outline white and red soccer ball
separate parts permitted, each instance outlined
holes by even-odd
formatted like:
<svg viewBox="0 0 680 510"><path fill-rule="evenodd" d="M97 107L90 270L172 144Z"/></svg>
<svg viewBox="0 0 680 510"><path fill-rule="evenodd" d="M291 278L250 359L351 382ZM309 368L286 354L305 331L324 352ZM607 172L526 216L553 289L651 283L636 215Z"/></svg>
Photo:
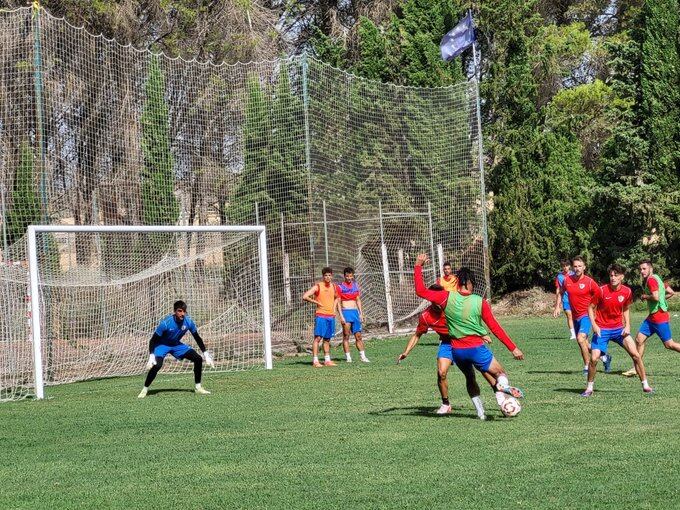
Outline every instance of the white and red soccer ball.
<svg viewBox="0 0 680 510"><path fill-rule="evenodd" d="M520 412L522 408L519 402L515 397L509 396L503 402L500 407L502 412L504 416L508 417L512 417L517 416Z"/></svg>

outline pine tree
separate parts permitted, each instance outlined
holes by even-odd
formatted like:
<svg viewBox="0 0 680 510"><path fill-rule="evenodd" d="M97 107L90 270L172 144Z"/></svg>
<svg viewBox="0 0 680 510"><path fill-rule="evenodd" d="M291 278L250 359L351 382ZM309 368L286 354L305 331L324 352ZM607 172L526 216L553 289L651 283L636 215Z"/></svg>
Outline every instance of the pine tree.
<svg viewBox="0 0 680 510"><path fill-rule="evenodd" d="M142 210L143 222L148 225L171 225L176 223L179 217L179 205L174 193L174 160L170 147L169 118L168 107L165 98L165 81L159 63L158 57L154 56L150 59L149 72L145 86L146 99L141 119L142 131L142 146L144 161L141 174Z"/></svg>
<svg viewBox="0 0 680 510"><path fill-rule="evenodd" d="M36 179L34 173L34 156L29 144L25 142L21 144L19 164L15 173L9 203L9 209L7 213L7 227L8 243L11 245L25 235L27 227L32 224L41 224L41 213L40 200L36 188Z"/></svg>

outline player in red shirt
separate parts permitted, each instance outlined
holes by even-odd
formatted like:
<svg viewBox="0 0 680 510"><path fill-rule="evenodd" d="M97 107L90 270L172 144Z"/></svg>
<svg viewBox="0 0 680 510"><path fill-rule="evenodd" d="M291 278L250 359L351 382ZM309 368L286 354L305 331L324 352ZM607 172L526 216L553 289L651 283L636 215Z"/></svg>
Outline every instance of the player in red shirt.
<svg viewBox="0 0 680 510"><path fill-rule="evenodd" d="M440 306L433 304L420 314L418 325L415 332L410 339L404 351L397 359L398 364L405 359L418 342L421 336L425 334L430 328L439 334L440 344L437 356L437 369L438 385L442 400L442 406L437 410L437 414L451 414L451 407L448 395L448 384L447 377L448 371L453 361L451 349L451 339L449 335L445 316ZM480 396L480 389L475 377L474 369L470 366L466 368L459 368L466 378L466 388L480 419L486 420L484 408ZM496 380L489 374L484 374L491 387L495 389ZM438 284L430 285L429 290L444 291L443 287ZM489 344L491 339L487 336L483 340Z"/></svg>
<svg viewBox="0 0 680 510"><path fill-rule="evenodd" d="M656 333L662 341L665 348L680 353L680 343L673 340L670 325L670 316L668 309L667 299L672 297L675 293L671 287L655 274L652 262L648 260L642 260L639 265L640 274L642 278L643 292L641 299L647 303L649 314L640 326L636 338L637 347L641 357L644 355L646 339ZM634 369L622 373L625 377L635 375Z"/></svg>
<svg viewBox="0 0 680 510"><path fill-rule="evenodd" d="M632 359L637 373L640 378L644 392L649 393L653 391L647 382L644 364L630 333L630 316L629 307L633 300L632 290L622 283L625 275L625 270L620 264L611 264L608 269L610 283L599 287L597 295L589 307L589 315L593 330L587 387L581 396L586 397L592 396L598 360L602 354L607 354L609 341L613 341L623 347Z"/></svg>
<svg viewBox="0 0 680 510"><path fill-rule="evenodd" d="M562 286L559 290L561 294L567 293L573 318L574 328L577 335L577 340L584 364L583 372L587 374L590 360L588 340L591 330L591 321L589 315L589 308L591 303L599 290L597 283L591 278L585 274L586 264L582 256L577 256L572 259L572 265L573 275L567 275L564 280ZM557 300L553 315L556 319L560 314L560 301ZM604 363L609 363L608 359L603 359Z"/></svg>
<svg viewBox="0 0 680 510"><path fill-rule="evenodd" d="M468 268L461 268L456 274L458 281L458 292L435 291L427 289L424 283L422 272L428 258L426 254L418 254L414 270L414 282L416 294L420 297L440 306L444 313L451 338L452 356L453 360L459 367L472 365L482 373L490 373L496 380L496 400L501 406L505 400L504 392L520 399L524 395L520 389L509 385L507 374L504 368L484 343L483 338L488 332L484 325L510 350L514 358L519 360L524 359L523 353L514 343L496 320L487 301L483 297L472 294L473 274Z"/></svg>

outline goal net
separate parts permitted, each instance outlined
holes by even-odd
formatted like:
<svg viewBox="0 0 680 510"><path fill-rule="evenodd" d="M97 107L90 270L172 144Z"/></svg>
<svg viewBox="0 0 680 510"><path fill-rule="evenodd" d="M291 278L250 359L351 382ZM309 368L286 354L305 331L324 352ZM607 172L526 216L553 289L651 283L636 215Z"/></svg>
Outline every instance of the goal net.
<svg viewBox="0 0 680 510"><path fill-rule="evenodd" d="M172 303L183 299L206 345L213 354L217 371L235 370L261 366L272 368L265 227L97 227L31 226L28 233L31 320L36 397L42 398L42 386L96 378L139 374L143 372L151 336L160 320L172 313ZM188 362L164 364L164 372L183 372L192 369ZM182 341L197 349L191 334L187 332Z"/></svg>

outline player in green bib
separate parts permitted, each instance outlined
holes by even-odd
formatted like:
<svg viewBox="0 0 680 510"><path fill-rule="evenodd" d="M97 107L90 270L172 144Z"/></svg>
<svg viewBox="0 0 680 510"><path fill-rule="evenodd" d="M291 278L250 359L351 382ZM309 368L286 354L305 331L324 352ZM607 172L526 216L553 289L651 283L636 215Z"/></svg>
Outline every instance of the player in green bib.
<svg viewBox="0 0 680 510"><path fill-rule="evenodd" d="M665 348L680 353L680 343L673 341L670 325L670 316L668 309L667 299L674 295L673 289L664 283L662 279L654 273L653 265L650 260L643 260L639 266L640 274L643 280L643 292L641 299L647 302L649 315L642 323L636 337L637 348L641 359L644 353L646 339L654 334L659 336ZM622 374L626 376L636 375L633 368L632 375L630 369Z"/></svg>
<svg viewBox="0 0 680 510"><path fill-rule="evenodd" d="M500 406L505 399L504 393L517 398L524 396L520 388L510 387L505 369L484 344L483 337L488 334L486 327L510 350L514 358L519 360L524 359L523 353L514 343L496 320L487 301L482 297L472 293L474 283L472 270L461 268L456 274L458 281L458 292L451 292L431 290L425 286L421 267L428 262L427 254L419 254L416 260L414 271L415 294L443 308L451 341L453 361L462 369L474 366L478 371L492 375L496 380L496 397Z"/></svg>

